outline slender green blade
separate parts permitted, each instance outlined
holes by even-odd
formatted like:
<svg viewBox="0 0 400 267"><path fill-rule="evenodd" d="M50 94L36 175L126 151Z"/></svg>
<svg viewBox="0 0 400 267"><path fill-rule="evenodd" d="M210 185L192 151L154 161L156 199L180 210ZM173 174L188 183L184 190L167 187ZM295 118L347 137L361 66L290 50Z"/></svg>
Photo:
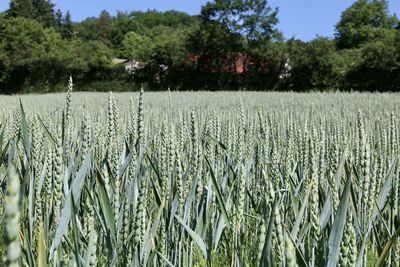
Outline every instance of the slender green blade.
<svg viewBox="0 0 400 267"><path fill-rule="evenodd" d="M336 267L338 263L339 256L340 250L340 244L342 240L346 219L347 211L349 204L350 191L351 183L351 179L352 179L350 170L346 170L347 172L347 180L343 192L341 196L339 205L333 224L329 237L328 246L329 244L329 251L327 259L327 267Z"/></svg>

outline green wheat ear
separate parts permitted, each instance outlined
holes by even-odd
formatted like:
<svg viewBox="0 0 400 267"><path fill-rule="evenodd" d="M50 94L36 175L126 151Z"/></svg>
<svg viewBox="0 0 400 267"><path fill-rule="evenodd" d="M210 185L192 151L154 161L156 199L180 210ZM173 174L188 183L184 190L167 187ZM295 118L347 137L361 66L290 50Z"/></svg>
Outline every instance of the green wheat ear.
<svg viewBox="0 0 400 267"><path fill-rule="evenodd" d="M19 197L20 189L20 182L18 174L17 174L14 166L11 162L9 169L7 177L7 185L6 194L4 198L5 210L4 208L5 222L5 238L6 250L4 264L9 267L15 267L19 266L19 261L21 250L19 237L20 225Z"/></svg>

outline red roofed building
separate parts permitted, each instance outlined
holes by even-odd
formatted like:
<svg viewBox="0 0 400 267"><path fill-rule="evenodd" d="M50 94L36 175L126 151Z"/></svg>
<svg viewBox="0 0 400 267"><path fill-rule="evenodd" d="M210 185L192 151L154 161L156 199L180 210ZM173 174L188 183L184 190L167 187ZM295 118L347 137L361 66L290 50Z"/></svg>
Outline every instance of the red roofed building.
<svg viewBox="0 0 400 267"><path fill-rule="evenodd" d="M244 53L239 52L237 53L232 53L228 54L225 58L221 60L223 64L216 64L212 58L208 58L205 56L193 54L188 54L188 59L190 62L194 62L202 64L201 68L212 73L232 73L241 74L251 72L258 73L262 73L268 71L269 63L265 60L258 58L249 56Z"/></svg>

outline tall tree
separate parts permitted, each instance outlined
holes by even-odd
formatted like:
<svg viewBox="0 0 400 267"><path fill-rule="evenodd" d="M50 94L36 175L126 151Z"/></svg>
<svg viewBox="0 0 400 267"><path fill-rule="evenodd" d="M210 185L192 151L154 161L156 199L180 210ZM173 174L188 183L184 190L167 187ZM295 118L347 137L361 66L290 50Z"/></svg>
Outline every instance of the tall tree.
<svg viewBox="0 0 400 267"><path fill-rule="evenodd" d="M95 27L101 39L109 41L110 39L111 33L113 26L113 19L111 15L105 10L103 10L100 15L96 27Z"/></svg>
<svg viewBox="0 0 400 267"><path fill-rule="evenodd" d="M278 22L277 14L278 10L277 9L273 9L268 5L267 0L256 0L252 1L244 0L216 0L213 2L209 2L204 6L202 7L201 14L202 18L209 21L216 21L227 27L231 32L246 37L246 39L250 41L265 38L271 39L279 36L279 34L275 27Z"/></svg>
<svg viewBox="0 0 400 267"><path fill-rule="evenodd" d="M55 11L55 26L58 31L62 31L61 30L63 23L63 14L61 10L60 9L57 9L56 13Z"/></svg>
<svg viewBox="0 0 400 267"><path fill-rule="evenodd" d="M62 37L69 40L72 39L74 33L73 30L73 23L71 17L71 15L69 11L68 10L63 20L62 30L61 33Z"/></svg>
<svg viewBox="0 0 400 267"><path fill-rule="evenodd" d="M191 36L188 45L190 52L201 55L197 68L202 68L207 69L207 66L212 66L212 70L216 68L221 70L227 66L235 66L238 57L244 57L243 62L245 66L249 62L248 58L252 57L254 65L259 65L266 59L259 48L281 38L281 33L275 28L278 21L277 14L279 10L271 8L268 4L267 0L215 0L202 7L201 16L202 22L198 28Z"/></svg>
<svg viewBox="0 0 400 267"><path fill-rule="evenodd" d="M32 18L33 16L32 12L33 10L32 1L30 0L13 0L9 2L11 3L10 4L9 8L6 12L7 16L12 17L19 17Z"/></svg>
<svg viewBox="0 0 400 267"><path fill-rule="evenodd" d="M204 44L210 49L219 50L226 55L226 50L236 52L252 53L256 47L262 43L268 42L273 40L280 39L281 33L275 28L278 21L277 14L278 10L271 8L268 4L267 0L256 0L252 1L244 0L217 0L208 3L202 7L201 13L202 23L198 32L199 40L203 40L210 44L216 44L217 46L213 48L207 44Z"/></svg>
<svg viewBox="0 0 400 267"><path fill-rule="evenodd" d="M337 70L335 67L335 45L333 41L324 37L317 37L317 38L307 43L297 40L290 40L287 42L288 50L290 57L290 66L291 64L290 76L287 81L287 89L298 91L303 91L315 89L320 90L333 89L338 87L338 75Z"/></svg>
<svg viewBox="0 0 400 267"><path fill-rule="evenodd" d="M33 18L42 23L44 26L49 27L55 26L55 20L56 22L54 11L54 5L51 1L47 0L32 0L33 12Z"/></svg>
<svg viewBox="0 0 400 267"><path fill-rule="evenodd" d="M39 80L42 86L47 81L54 81L62 72L57 71L64 62L56 60L63 50L60 49L61 43L61 37L51 28L46 28L40 23L34 20L21 17L12 18L6 19L0 28L0 51L6 52L3 55L3 68L5 67L6 72L3 76L3 81L7 83L8 90L12 90L16 88L21 88L27 84L36 84ZM52 74L57 72L56 76ZM2 53L0 52L0 58ZM59 65L57 62L61 62Z"/></svg>
<svg viewBox="0 0 400 267"><path fill-rule="evenodd" d="M56 17L54 13L54 4L47 0L11 0L9 8L6 13L10 17L22 17L34 19L42 24L47 27L51 27L56 26Z"/></svg>
<svg viewBox="0 0 400 267"><path fill-rule="evenodd" d="M400 90L400 34L397 30L393 30L377 40L366 43L361 49L352 49L355 50L359 50L361 55L360 59L347 73L347 82L346 86L355 89L353 90L384 91L390 90L392 91L396 91Z"/></svg>
<svg viewBox="0 0 400 267"><path fill-rule="evenodd" d="M0 28L0 46L0 50L6 51L8 58L12 60L11 64L18 65L23 65L49 55L56 52L60 44L61 40L60 36L52 28L46 28L41 24L36 21L26 18L18 17L16 18L12 18L5 20L2 28Z"/></svg>
<svg viewBox="0 0 400 267"><path fill-rule="evenodd" d="M339 48L354 48L375 40L380 39L386 35L388 31L393 30L396 26L399 20L393 15L389 14L388 7L388 2L385 0L358 0L342 13L340 21L336 26L335 38Z"/></svg>
<svg viewBox="0 0 400 267"><path fill-rule="evenodd" d="M151 39L147 37L134 32L130 32L125 35L125 36L122 42L123 48L123 56L127 58L132 59L143 61L147 61L150 55L151 48L152 44Z"/></svg>
<svg viewBox="0 0 400 267"><path fill-rule="evenodd" d="M112 33L114 26L114 20L112 16L105 10L103 10L98 17L91 17L86 19L79 24L76 29L78 37L80 37L86 40L97 40L102 42L112 47Z"/></svg>

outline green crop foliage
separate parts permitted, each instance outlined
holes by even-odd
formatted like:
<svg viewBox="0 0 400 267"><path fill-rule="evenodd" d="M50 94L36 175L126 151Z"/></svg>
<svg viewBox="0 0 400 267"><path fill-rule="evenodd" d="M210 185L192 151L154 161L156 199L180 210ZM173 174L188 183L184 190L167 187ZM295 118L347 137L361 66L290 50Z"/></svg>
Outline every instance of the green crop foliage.
<svg viewBox="0 0 400 267"><path fill-rule="evenodd" d="M244 92L228 93L220 92L116 93L112 94L74 92L72 79L66 94L0 96L0 233L3 237L0 242L1 266L350 266L398 266L400 257L399 224L399 118L400 98L397 94L282 93Z"/></svg>

